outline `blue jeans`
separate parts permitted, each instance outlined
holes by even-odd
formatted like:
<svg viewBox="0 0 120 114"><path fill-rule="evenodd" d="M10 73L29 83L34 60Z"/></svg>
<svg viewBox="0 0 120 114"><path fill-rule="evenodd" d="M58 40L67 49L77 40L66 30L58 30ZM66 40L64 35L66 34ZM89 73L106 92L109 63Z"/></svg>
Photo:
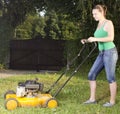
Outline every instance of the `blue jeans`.
<svg viewBox="0 0 120 114"><path fill-rule="evenodd" d="M106 76L107 79L109 83L115 82L116 81L115 77L115 73L116 65L118 58L118 54L116 48L112 48L112 49L101 51L100 52L95 61L91 69L90 70L89 74L88 75L88 80L94 81L94 79L95 81L98 75L101 71L104 67L105 68Z"/></svg>

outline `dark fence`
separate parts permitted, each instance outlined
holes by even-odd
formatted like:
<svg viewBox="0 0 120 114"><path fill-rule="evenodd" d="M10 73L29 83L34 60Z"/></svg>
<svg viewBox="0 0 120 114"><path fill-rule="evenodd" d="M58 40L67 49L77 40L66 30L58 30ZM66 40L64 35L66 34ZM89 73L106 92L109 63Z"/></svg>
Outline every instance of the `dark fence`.
<svg viewBox="0 0 120 114"><path fill-rule="evenodd" d="M60 70L64 65L65 67L66 61L64 59L64 54L63 56L65 41L61 40L42 39L31 39L29 40L14 40L10 41L10 59L9 68L12 69L30 70L38 70L36 71L43 70Z"/></svg>

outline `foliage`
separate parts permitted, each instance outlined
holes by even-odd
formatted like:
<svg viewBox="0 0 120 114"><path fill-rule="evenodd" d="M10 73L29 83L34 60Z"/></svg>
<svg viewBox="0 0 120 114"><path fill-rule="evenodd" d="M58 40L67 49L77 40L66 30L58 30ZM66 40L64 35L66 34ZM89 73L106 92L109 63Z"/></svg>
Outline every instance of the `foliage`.
<svg viewBox="0 0 120 114"><path fill-rule="evenodd" d="M44 8L46 11L46 19L45 17L46 24L45 28L46 38L61 39L73 39L79 36L82 38L86 38L93 34L93 32L95 29L96 24L93 20L91 10L92 12L92 7L96 4L100 3L104 4L108 6L108 13L107 17L112 20L115 25L115 41L117 45L118 48L119 46L119 38L118 40L119 34L120 25L119 27L120 8L120 1L118 0L115 2L111 0L106 1L102 0L88 0L90 1L82 0L65 0L63 1L57 0L48 1L50 0L45 0L43 4L43 0L40 6L37 5L38 10L40 10L42 8L40 7ZM41 1L38 0L37 2L32 5L35 5ZM42 5L44 5L44 7L42 7ZM32 4L32 1L31 2ZM93 29L90 29L91 28Z"/></svg>
<svg viewBox="0 0 120 114"><path fill-rule="evenodd" d="M8 64L9 60L9 42L13 37L14 30L12 26L11 28L11 25L7 22L5 18L1 17L0 18L0 61L1 67L4 66L6 66Z"/></svg>
<svg viewBox="0 0 120 114"><path fill-rule="evenodd" d="M4 64L0 64L0 70L3 70L5 68Z"/></svg>
<svg viewBox="0 0 120 114"><path fill-rule="evenodd" d="M52 11L50 12L48 11L45 15L45 17L44 17L46 25L45 24L44 30L46 34L45 38L52 39L59 39L60 33L60 29L58 25L58 17L55 12L56 11Z"/></svg>
<svg viewBox="0 0 120 114"><path fill-rule="evenodd" d="M5 16L11 24L14 28L15 27L21 23L26 19L26 15L29 13L35 13L36 11L37 6L39 6L39 9L43 10L42 9L44 2L44 0L35 0L37 1L31 0L32 1L26 0L0 0L0 5L3 12L3 16Z"/></svg>
<svg viewBox="0 0 120 114"><path fill-rule="evenodd" d="M44 29L45 23L43 18L38 15L28 15L26 21L25 19L24 23L16 27L16 34L15 38L20 39L30 39L38 37L36 36L42 37L46 36L45 35Z"/></svg>
<svg viewBox="0 0 120 114"><path fill-rule="evenodd" d="M88 27L92 27L90 26L94 23L92 23L92 16L91 11L93 6L98 3L106 4L107 5L109 10L109 14L108 15L113 19L111 20L115 20L115 24L117 22L119 18L120 7L120 1L118 0L115 1L111 0L103 1L105 0L88 0L90 1L84 0L63 0L65 1L57 0L50 0L52 1L46 0L35 0L37 1L31 0L32 1L24 0L0 0L0 9L2 9L3 13L3 15L7 15L9 20L13 25L17 25L25 20L27 14L31 12L32 13L37 11L35 10L42 11L43 9L47 12L51 11L51 10L55 11L60 14L67 14L68 18L68 20L79 21L84 25L88 23L86 22L89 22ZM114 18L115 17L117 18Z"/></svg>
<svg viewBox="0 0 120 114"><path fill-rule="evenodd" d="M0 16L7 21L4 27L2 23L2 25L0 28L2 32L0 32L1 38L1 42L6 42L1 45L5 44L0 51L0 58L2 63L6 62L5 56L6 57L8 62L8 60L9 52L8 54L9 40L14 37L13 36L13 32L14 32L13 28L15 29L16 33L14 36L18 39L26 39L40 37L45 38L49 38L59 40L57 39L70 40L74 40L83 38L87 38L90 36L92 36L95 29L97 23L95 23L92 17L91 11L93 6L96 4L101 3L107 5L108 9L107 18L112 20L115 26L115 43L117 47L118 51L120 51L120 38L119 40L120 35L119 30L120 32L120 25L119 21L120 13L120 0L114 0L116 1L110 0L62 0L64 1L58 0L8 0L0 0ZM44 10L46 13L44 17L42 17L37 15L38 12ZM4 34L3 31L6 33L7 30L7 34ZM75 51L73 52L76 52L76 48ZM2 40L5 39L4 41Z"/></svg>
<svg viewBox="0 0 120 114"><path fill-rule="evenodd" d="M28 15L28 16L25 22L22 24L16 27L16 38L23 39L25 38L30 39L38 37L43 38L59 40L59 39L64 40L78 39L80 35L79 23L78 25L77 23L67 20L67 15L61 15L55 13L57 12L53 11L50 11L52 12L47 12L44 17L43 17L39 15Z"/></svg>
<svg viewBox="0 0 120 114"><path fill-rule="evenodd" d="M76 22L76 21L80 24L80 28L83 34L81 35L85 38L86 38L91 35L92 35L94 30L95 30L96 23L93 20L91 12L92 11L92 7L96 4L105 4L108 8L107 18L112 20L115 26L115 42L118 48L120 44L119 36L120 36L119 32L120 30L119 16L120 18L120 0L112 1L114 0L106 0L108 1L102 0L63 0L65 1L57 0L53 0L51 1L47 0L45 1L48 7L48 10L53 9L57 12L60 13L65 14L69 17L66 19L74 21Z"/></svg>

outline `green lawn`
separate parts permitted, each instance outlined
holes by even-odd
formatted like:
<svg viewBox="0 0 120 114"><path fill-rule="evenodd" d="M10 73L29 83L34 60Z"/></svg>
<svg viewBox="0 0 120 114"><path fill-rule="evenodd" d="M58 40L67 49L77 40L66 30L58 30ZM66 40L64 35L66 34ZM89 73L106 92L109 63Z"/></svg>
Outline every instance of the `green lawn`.
<svg viewBox="0 0 120 114"><path fill-rule="evenodd" d="M38 78L40 82L44 83L44 91L48 90L51 84L59 77L61 73L60 72L56 73L45 73L27 74L16 76L5 78L1 78L0 81L0 88L1 86L0 93L0 114L119 114L120 110L120 90L119 92L120 83L119 72L117 73L118 91L117 96L117 100L116 105L110 108L106 108L101 105L109 100L109 92L108 83L106 80L104 72L101 73L98 78L97 85L97 91L96 96L98 103L93 105L84 105L83 102L89 98L89 87L87 79L87 70L83 69L82 72L80 71L74 75L74 76L62 90L58 95L56 98L59 104L59 106L58 107L54 109L44 108L22 108L20 107L12 111L9 111L4 108L4 93L8 90L12 90L16 91L16 89L18 82L25 81L25 80ZM69 75L69 74L65 76L64 77L53 90L52 92L51 90L51 95L53 95L56 90L62 85Z"/></svg>

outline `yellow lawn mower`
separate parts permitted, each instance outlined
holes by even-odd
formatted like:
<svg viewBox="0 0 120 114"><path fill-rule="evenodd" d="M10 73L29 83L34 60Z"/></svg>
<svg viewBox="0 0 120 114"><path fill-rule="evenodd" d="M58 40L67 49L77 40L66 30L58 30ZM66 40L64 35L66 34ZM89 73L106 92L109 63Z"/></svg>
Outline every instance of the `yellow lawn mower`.
<svg viewBox="0 0 120 114"><path fill-rule="evenodd" d="M85 48L86 46L87 45L83 45L83 46L76 57L70 62L67 64L66 69L60 76L52 85L48 91L44 92L43 91L44 84L43 83L39 83L37 79L35 80L27 80L24 82L19 82L17 87L17 91L15 92L12 90L7 91L4 95L5 101L5 108L8 110L13 110L17 108L18 107L42 107L47 108L45 107L52 108L56 108L58 105L58 103L56 99L55 98L59 93L62 89L68 82L78 70L83 63L87 60L95 49L97 45L96 44L97 43L93 43L95 44L93 49L92 48L88 55L88 56L84 58L84 59L80 64L71 74L68 78L59 89L55 92L53 96L50 94L49 94L50 92L58 82L63 76L65 74L66 74L69 69L69 68L73 63L81 54Z"/></svg>
<svg viewBox="0 0 120 114"><path fill-rule="evenodd" d="M45 94L40 93L43 91L43 84L41 83L39 83L35 80L26 80L28 81L18 83L17 90L16 94L13 90L11 90L7 91L4 95L5 101L5 108L9 110L13 110L17 108L18 107L46 107L53 108L57 107L58 104L55 98L54 98L49 94L45 93Z"/></svg>

